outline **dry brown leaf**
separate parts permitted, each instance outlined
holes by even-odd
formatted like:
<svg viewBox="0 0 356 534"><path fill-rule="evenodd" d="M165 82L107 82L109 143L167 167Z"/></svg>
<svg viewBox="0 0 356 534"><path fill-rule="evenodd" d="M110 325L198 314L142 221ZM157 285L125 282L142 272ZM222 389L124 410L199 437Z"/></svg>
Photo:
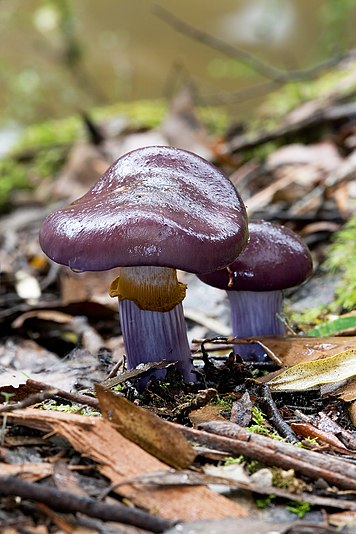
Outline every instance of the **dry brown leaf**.
<svg viewBox="0 0 356 534"><path fill-rule="evenodd" d="M308 145L297 143L285 145L279 148L267 157L266 164L269 169L274 169L282 165L302 164L303 165L316 165L325 171L332 171L339 166L342 161L342 159L335 144L328 140L317 143Z"/></svg>
<svg viewBox="0 0 356 534"><path fill-rule="evenodd" d="M343 511L345 512L341 512L333 513L328 515L328 523L333 526L338 527L340 530L347 525L352 526L356 524L356 512L354 511Z"/></svg>
<svg viewBox="0 0 356 534"><path fill-rule="evenodd" d="M132 441L157 458L169 465L176 468L185 468L190 466L194 460L196 455L193 448L178 430L174 429L163 420L146 409L136 406L125 398L117 395L96 384L96 393L103 416L113 423L119 432L126 438Z"/></svg>
<svg viewBox="0 0 356 534"><path fill-rule="evenodd" d="M112 490L129 499L136 505L166 518L175 519L179 518L184 521L192 521L202 519L216 519L230 517L244 517L248 515L246 510L239 504L217 494L205 487L195 487L160 489L138 485L128 484L128 480L145 474L169 469L170 468L121 435L107 419L89 417L52 411L45 411L28 408L7 414L7 418L21 424L47 432L55 432L69 442L78 452L98 463L98 470L111 481L112 485L121 485Z"/></svg>
<svg viewBox="0 0 356 534"><path fill-rule="evenodd" d="M16 329L21 328L24 324L26 320L33 318L45 321L50 321L55 323L68 325L73 319L73 316L56 310L34 310L22 314L15 319L12 324L12 327Z"/></svg>
<svg viewBox="0 0 356 534"><path fill-rule="evenodd" d="M246 200L246 208L249 215L257 211L263 207L271 201L276 192L280 190L281 188L289 186L294 180L294 175L292 173L283 176L252 196Z"/></svg>
<svg viewBox="0 0 356 534"><path fill-rule="evenodd" d="M258 338L265 345L281 360L286 367L290 367L299 363L312 361L336 355L343 351L355 349L356 345L355 338L351 337L331 336L333 337L317 337L287 336L282 338L272 337L264 337Z"/></svg>
<svg viewBox="0 0 356 534"><path fill-rule="evenodd" d="M356 428L356 401L355 401L351 403L348 410L350 419L354 427L355 426Z"/></svg>
<svg viewBox="0 0 356 534"><path fill-rule="evenodd" d="M356 379L352 379L352 380L348 382L337 390L335 393L338 397L346 402L356 401Z"/></svg>
<svg viewBox="0 0 356 534"><path fill-rule="evenodd" d="M221 406L208 405L199 409L191 411L189 414L189 418L193 425L193 426L197 427L201 423L214 420L222 420L226 421L226 418L219 414L222 410Z"/></svg>
<svg viewBox="0 0 356 534"><path fill-rule="evenodd" d="M90 272L76 273L70 270L68 267L62 266L59 271L60 277L60 282L61 304L66 305L74 302L88 301L97 302L116 311L118 307L117 299L114 299L109 296L108 291L110 284L119 274L119 269L112 269L108 271Z"/></svg>

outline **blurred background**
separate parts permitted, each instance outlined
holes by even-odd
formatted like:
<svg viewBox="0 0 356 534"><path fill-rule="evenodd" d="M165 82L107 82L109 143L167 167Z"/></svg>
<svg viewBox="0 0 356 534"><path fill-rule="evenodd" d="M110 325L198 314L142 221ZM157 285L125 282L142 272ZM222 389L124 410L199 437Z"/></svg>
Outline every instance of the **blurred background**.
<svg viewBox="0 0 356 534"><path fill-rule="evenodd" d="M178 0L162 1L144 0L0 0L0 78L1 82L0 103L0 127L7 137L16 126L54 118L64 117L83 109L126 101L169 98L182 80L194 86L201 104L224 104L237 116L246 117L260 103L265 91L263 87L251 93L249 88L267 81L253 68L174 28L156 8L160 6L182 21L233 47L239 47L271 66L284 70L304 69L355 46L356 9L354 0L240 0L221 0L215 2L204 0Z"/></svg>

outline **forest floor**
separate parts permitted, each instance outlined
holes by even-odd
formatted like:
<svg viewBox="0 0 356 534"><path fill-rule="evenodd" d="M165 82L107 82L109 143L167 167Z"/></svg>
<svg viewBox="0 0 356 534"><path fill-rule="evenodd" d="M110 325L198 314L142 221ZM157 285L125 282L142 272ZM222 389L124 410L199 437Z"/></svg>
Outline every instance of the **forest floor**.
<svg viewBox="0 0 356 534"><path fill-rule="evenodd" d="M120 114L105 119L83 116L75 122L47 124L30 129L15 149L0 162L3 180L0 225L0 391L2 395L0 461L1 533L59 533L230 532L259 533L356 532L356 344L355 279L356 225L354 215L356 191L356 65L340 65L334 84L328 89L277 113L272 100L256 125L236 124L214 128L214 115L200 115L186 89L174 98L170 109L149 125ZM188 286L184 307L197 382L186 385L169 363L165 381L150 379L143 391L138 388L140 377L150 375L151 366L132 372L125 370L124 350L116 301L106 294L115 272L75 273L48 260L39 248L38 233L42 221L50 211L83 195L115 159L135 147L166 144L195 151L222 169L239 191L247 207L249 217L287 225L304 239L313 256L314 274L303 286L286 292L283 319L289 332L287 336L259 338L269 357L266 363L245 363L232 351L239 341L231 339L229 309L225 293L205 285L190 273L179 273Z"/></svg>

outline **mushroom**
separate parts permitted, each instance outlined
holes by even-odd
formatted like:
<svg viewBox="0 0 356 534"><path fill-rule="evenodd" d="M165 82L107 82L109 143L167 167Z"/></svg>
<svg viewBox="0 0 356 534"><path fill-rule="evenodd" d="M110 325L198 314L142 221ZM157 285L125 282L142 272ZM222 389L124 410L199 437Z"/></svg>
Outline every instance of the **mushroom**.
<svg viewBox="0 0 356 534"><path fill-rule="evenodd" d="M40 229L40 245L49 258L74 270L85 271L98 271L120 267L120 276L111 283L110 296L118 296L120 318L128 369L135 368L138 364L165 359L176 362L186 381L195 380L182 305L187 286L177 281L176 269L199 274L223 268L234 260L245 246L248 238L247 219L245 208L234 186L219 170L195 154L171 147L153 146L138 149L128 153L118 159L86 194L69 205L48 215Z"/></svg>
<svg viewBox="0 0 356 534"><path fill-rule="evenodd" d="M312 260L308 249L298 235L286 227L261 220L251 220L248 227L249 231L249 243L237 259L227 268L206 274L198 275L201 280L207 284L227 291L231 309L232 329L234 338L245 338L269 335L281 335L285 334L285 328L279 317L282 306L282 290L291 287L297 286L307 279L312 273ZM259 344L240 344L235 350L245 361L264 360L265 352Z"/></svg>

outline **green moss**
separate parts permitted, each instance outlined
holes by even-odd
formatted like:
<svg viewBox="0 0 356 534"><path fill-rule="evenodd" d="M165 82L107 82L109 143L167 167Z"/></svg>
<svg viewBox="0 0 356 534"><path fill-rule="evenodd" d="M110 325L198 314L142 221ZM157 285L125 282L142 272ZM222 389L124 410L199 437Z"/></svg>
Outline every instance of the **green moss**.
<svg viewBox="0 0 356 534"><path fill-rule="evenodd" d="M280 139L276 141L272 141L258 145L254 147L247 149L243 151L243 159L246 163L251 160L257 160L261 162L265 160L268 156L276 151L279 147L283 145Z"/></svg>
<svg viewBox="0 0 356 534"><path fill-rule="evenodd" d="M334 237L333 242L330 246L326 263L326 267L332 271L340 273L340 283L336 288L336 298L334 303L331 308L333 310L340 308L347 310L355 309L356 305L356 214L339 232L337 232Z"/></svg>
<svg viewBox="0 0 356 534"><path fill-rule="evenodd" d="M37 149L44 146L67 145L86 137L86 131L80 114L63 119L47 121L27 127L13 151L15 154L23 151ZM155 128L160 125L168 110L168 104L163 100L143 100L134 102L125 102L109 106L91 109L89 115L94 121L101 122L116 116L127 118L130 128ZM211 133L221 134L225 131L228 124L228 118L226 113L222 108L212 107L202 107L197 109L197 114Z"/></svg>
<svg viewBox="0 0 356 534"><path fill-rule="evenodd" d="M13 150L14 154L30 150L37 149L41 147L59 144L68 144L79 138L84 136L84 130L82 122L79 116L75 116L64 119L58 120L53 120L29 126L25 129L22 135Z"/></svg>
<svg viewBox="0 0 356 534"><path fill-rule="evenodd" d="M341 331L354 327L355 318L347 315L347 312L352 311L356 308L356 214L344 226L339 232L335 233L333 240L326 253L327 258L323 265L324 270L333 275L332 280L336 279L334 300L330 304L309 309L302 313L291 313L291 321L299 326L298 327L309 335L318 336L325 336L334 335Z"/></svg>
<svg viewBox="0 0 356 534"><path fill-rule="evenodd" d="M262 435L267 436L279 440L283 441L285 439L280 437L277 433L274 432L268 424L265 414L257 407L255 405L252 409L252 420L253 424L246 428L251 432Z"/></svg>
<svg viewBox="0 0 356 534"><path fill-rule="evenodd" d="M37 149L44 146L70 144L77 140L85 138L86 134L85 128L80 113L63 119L47 121L29 126L25 129L23 134L13 151L15 154L26 150ZM160 123L166 111L166 106L163 101L140 101L129 103L123 103L100 108L95 108L89 113L93 120L99 122L114 116L120 115L127 117L132 127L155 127Z"/></svg>
<svg viewBox="0 0 356 534"><path fill-rule="evenodd" d="M234 402L235 398L231 396L226 396L222 397L218 395L213 399L211 403L212 405L221 407L222 410L231 410L233 402Z"/></svg>
<svg viewBox="0 0 356 534"><path fill-rule="evenodd" d="M314 99L320 99L329 95L337 88L340 97L350 94L356 89L356 84L353 76L353 82L341 84L343 80L351 79L351 75L356 71L356 64L352 64L351 66L343 70L335 69L329 71L314 80L308 80L295 82L286 84L282 87L268 96L263 106L263 121L270 120L277 123L288 113L304 102Z"/></svg>
<svg viewBox="0 0 356 534"><path fill-rule="evenodd" d="M285 507L288 511L292 512L298 516L298 518L303 518L307 512L309 512L311 508L310 504L304 501L294 501Z"/></svg>
<svg viewBox="0 0 356 534"><path fill-rule="evenodd" d="M93 109L90 114L94 120L101 121L116 116L120 115L127 117L132 127L142 127L153 128L158 126L161 122L167 111L167 103L163 100L138 100L140 101L128 102L123 102L114 105Z"/></svg>
<svg viewBox="0 0 356 534"><path fill-rule="evenodd" d="M245 460L244 456L242 455L241 455L237 457L227 457L223 463L224 466L227 466L235 464L240 464L244 462Z"/></svg>
<svg viewBox="0 0 356 534"><path fill-rule="evenodd" d="M266 416L257 406L253 406L252 411L252 421L257 425L262 425L266 424Z"/></svg>
<svg viewBox="0 0 356 534"><path fill-rule="evenodd" d="M275 495L270 495L258 498L257 498L255 502L257 507L260 509L264 509L268 507L272 502L275 498Z"/></svg>
<svg viewBox="0 0 356 534"><path fill-rule="evenodd" d="M90 416L101 416L101 413L93 408L85 406L83 407L78 405L66 404L59 404L54 400L45 401L45 402L39 407L44 410L57 411L65 413L76 414Z"/></svg>

